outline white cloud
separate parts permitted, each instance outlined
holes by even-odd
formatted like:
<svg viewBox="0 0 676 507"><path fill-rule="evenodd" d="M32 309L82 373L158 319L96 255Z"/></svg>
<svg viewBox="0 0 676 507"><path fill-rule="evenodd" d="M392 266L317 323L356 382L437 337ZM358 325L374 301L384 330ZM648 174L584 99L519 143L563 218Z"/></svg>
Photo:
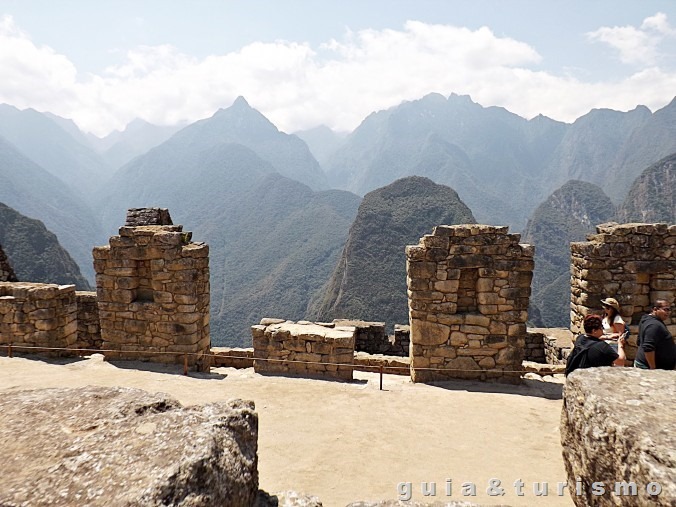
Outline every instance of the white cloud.
<svg viewBox="0 0 676 507"><path fill-rule="evenodd" d="M65 103L70 103L74 100L73 91L77 73L75 68L65 56L57 54L49 47L36 47L24 32L17 27L12 17L5 15L0 20L0 98L0 102L10 104L20 108L45 108L53 105L55 96Z"/></svg>
<svg viewBox="0 0 676 507"><path fill-rule="evenodd" d="M523 42L495 35L488 27L473 29L408 21L402 29L348 31L340 40L331 40L316 47L292 41L257 42L230 53L197 59L169 45L137 48L128 52L122 64L109 67L99 75L79 76L70 60L46 47L38 47L6 17L0 24L0 100L20 107L30 107L72 118L84 129L101 135L123 127L137 116L155 124L171 124L208 117L219 107L227 107L240 94L281 129L288 132L324 123L335 129L351 130L372 111L391 107L405 100L414 100L430 92L467 94L484 106L499 105L528 118L541 113L568 122L598 106L627 110L641 103L653 108L667 104L676 89L676 75L654 66L615 82L587 83L569 76L559 76L537 69L541 58L536 49ZM673 36L665 15L659 14L645 20L640 29L608 32L609 41L626 41L625 48L635 48L645 56L647 48L657 48L644 38Z"/></svg>
<svg viewBox="0 0 676 507"><path fill-rule="evenodd" d="M640 65L644 67L649 67L657 64L661 56L660 51L660 44L667 38L672 38L676 36L676 31L670 27L667 17L664 13L659 13L645 19L639 28L631 26L617 27L602 27L595 31L587 34L590 40L602 42L607 44L618 51L620 59L624 63Z"/></svg>

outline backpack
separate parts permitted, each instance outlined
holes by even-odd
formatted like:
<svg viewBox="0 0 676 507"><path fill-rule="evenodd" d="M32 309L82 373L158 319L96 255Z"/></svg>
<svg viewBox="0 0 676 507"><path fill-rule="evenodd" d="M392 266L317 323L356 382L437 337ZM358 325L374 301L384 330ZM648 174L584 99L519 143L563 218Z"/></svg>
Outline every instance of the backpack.
<svg viewBox="0 0 676 507"><path fill-rule="evenodd" d="M581 340L579 339L584 335L579 335L576 339L575 344L566 362L565 374L566 378L573 370L580 368L585 368L587 363L587 355L589 350L595 343L590 341L586 346L578 345Z"/></svg>

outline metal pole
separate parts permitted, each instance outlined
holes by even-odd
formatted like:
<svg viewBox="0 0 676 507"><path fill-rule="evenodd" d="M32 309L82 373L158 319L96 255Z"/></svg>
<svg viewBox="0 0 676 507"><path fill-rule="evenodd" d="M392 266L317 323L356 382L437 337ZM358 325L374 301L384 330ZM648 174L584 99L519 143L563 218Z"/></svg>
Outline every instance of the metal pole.
<svg viewBox="0 0 676 507"><path fill-rule="evenodd" d="M184 375L188 376L188 359L187 354L184 354Z"/></svg>
<svg viewBox="0 0 676 507"><path fill-rule="evenodd" d="M382 392L383 388L383 365L381 364L379 369L380 371L380 389Z"/></svg>
<svg viewBox="0 0 676 507"><path fill-rule="evenodd" d="M10 342L8 346L8 357L11 358L13 357L12 350L12 343Z"/></svg>

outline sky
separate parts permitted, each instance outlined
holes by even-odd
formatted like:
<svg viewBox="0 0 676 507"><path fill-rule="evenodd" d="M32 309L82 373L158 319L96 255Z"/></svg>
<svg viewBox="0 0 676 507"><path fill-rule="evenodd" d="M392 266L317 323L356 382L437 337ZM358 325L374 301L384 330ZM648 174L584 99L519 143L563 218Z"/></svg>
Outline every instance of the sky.
<svg viewBox="0 0 676 507"><path fill-rule="evenodd" d="M337 131L353 131L367 115L431 93L468 95L482 106L500 106L528 119L540 114L569 123L596 107L627 111L644 104L654 111L668 104L676 95L676 0L143 0L0 0L0 102L22 109L30 108L72 119L82 130L102 137L138 118L159 125L193 122L230 106L240 94L281 130L290 133L324 124Z"/></svg>

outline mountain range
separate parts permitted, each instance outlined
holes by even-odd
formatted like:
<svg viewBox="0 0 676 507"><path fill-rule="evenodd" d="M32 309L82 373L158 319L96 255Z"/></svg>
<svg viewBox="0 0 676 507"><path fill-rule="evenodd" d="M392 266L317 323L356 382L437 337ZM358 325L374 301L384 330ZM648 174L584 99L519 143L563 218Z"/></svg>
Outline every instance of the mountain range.
<svg viewBox="0 0 676 507"><path fill-rule="evenodd" d="M322 321L344 318L386 322L390 330L396 324L408 323L408 304L407 299L405 246L416 244L424 234L431 233L434 226L444 224L476 223L471 211L460 199L454 190L446 186L436 184L428 178L414 176L401 179L367 194L361 202L355 219L351 226L341 255L326 286L310 303L309 318Z"/></svg>
<svg viewBox="0 0 676 507"><path fill-rule="evenodd" d="M356 130L345 136L323 127L290 135L281 132L241 96L229 107L183 128L159 127L138 121L102 140L82 133L72 121L47 113L0 105L0 201L31 218L41 220L78 264L83 276L93 283L91 247L102 244L123 224L127 208L150 206L168 207L175 221L211 245L212 337L215 344L247 344L250 339L249 326L268 316L298 319L309 316L365 318L400 323L406 319L403 245L417 243L419 237L441 222L475 221L508 226L536 244L533 306L551 326L565 310L565 300L551 316L546 302L565 296L566 282L560 270L566 265L565 238L577 238L612 209L610 218L674 221L673 156L676 151L676 101L653 113L642 105L629 112L594 110L569 125L540 115L528 121L500 107L483 107L465 96L433 94L368 116Z"/></svg>

